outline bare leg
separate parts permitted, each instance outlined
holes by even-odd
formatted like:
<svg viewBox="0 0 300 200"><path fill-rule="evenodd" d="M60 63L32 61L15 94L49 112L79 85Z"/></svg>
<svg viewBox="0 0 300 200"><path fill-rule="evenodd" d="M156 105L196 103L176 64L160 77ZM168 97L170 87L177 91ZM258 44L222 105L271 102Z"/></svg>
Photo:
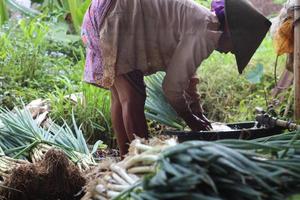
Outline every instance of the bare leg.
<svg viewBox="0 0 300 200"><path fill-rule="evenodd" d="M120 102L122 106L122 112L124 125L129 141L135 140L134 139L134 135L137 135L139 137L144 138L148 138L148 132L146 120L144 110L145 101L145 97L139 93L127 79L123 76L119 76L115 78L115 83L114 85L116 89Z"/></svg>
<svg viewBox="0 0 300 200"><path fill-rule="evenodd" d="M127 154L128 150L129 139L128 139L124 125L122 113L122 109L117 92L114 86L111 89L112 98L111 105L111 111L112 123L114 132L116 135L117 142L120 150L121 157L123 157Z"/></svg>

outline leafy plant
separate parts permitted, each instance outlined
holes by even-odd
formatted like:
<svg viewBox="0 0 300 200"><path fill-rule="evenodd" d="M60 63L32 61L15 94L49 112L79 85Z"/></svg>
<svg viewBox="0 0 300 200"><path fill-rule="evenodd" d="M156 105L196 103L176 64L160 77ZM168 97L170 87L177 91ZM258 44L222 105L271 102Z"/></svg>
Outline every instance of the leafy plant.
<svg viewBox="0 0 300 200"><path fill-rule="evenodd" d="M209 8L210 6L211 1L207 0L194 0L201 5L206 7Z"/></svg>
<svg viewBox="0 0 300 200"><path fill-rule="evenodd" d="M38 70L41 69L41 57L40 52L44 50L42 44L48 30L47 24L41 22L37 19L28 22L23 19L19 21L19 25L18 27L23 38L23 42L19 42L15 40L11 40L12 38L16 38L16 35L12 35L12 32L8 33L3 33L0 41L3 45L2 56L4 61L0 63L0 68L8 73L8 71L12 70L9 66L13 66L17 70L13 72L20 76L18 78L23 82L27 79L32 79L38 74ZM26 49L26 51L21 51L15 52L14 48L18 48L17 47Z"/></svg>
<svg viewBox="0 0 300 200"><path fill-rule="evenodd" d="M63 89L56 88L56 90L48 95L52 106L51 115L57 123L62 124L66 120L69 124L72 120L72 111L73 109L77 123L81 124L82 131L84 131L88 141L92 142L99 139L103 140L106 144L112 144L111 120L110 119L110 98L109 91L98 88L94 86L83 83L76 84L72 81L66 77L61 81L63 81L65 88ZM72 94L78 97L76 102L73 101L66 97Z"/></svg>
<svg viewBox="0 0 300 200"><path fill-rule="evenodd" d="M73 131L65 122L62 127L54 123L50 124L49 130L46 130L39 125L32 117L30 112L24 108L23 111L16 107L13 112L7 109L0 108L0 119L4 126L0 128L0 146L3 150L5 154L17 158L21 156L24 158L28 158L33 149L37 147L41 144L45 144L62 149L70 158L74 163L87 162L83 164L95 164L95 163L91 154L95 152L88 149L88 146L81 130L77 125L73 114L72 117L72 124L74 128ZM99 143L98 141L93 149L98 147Z"/></svg>
<svg viewBox="0 0 300 200"><path fill-rule="evenodd" d="M80 32L80 28L83 20L84 15L91 1L92 0L67 0L68 4L69 11L71 14L73 23L76 31L79 32Z"/></svg>
<svg viewBox="0 0 300 200"><path fill-rule="evenodd" d="M213 121L228 122L247 121L255 119L255 107L261 107L265 108L273 101L273 97L270 94L275 85L274 76L274 65L276 56L272 44L271 37L267 36L263 43L257 51L243 74L239 76L237 69L234 56L230 54L222 54L215 52L206 60L203 62L198 71L198 75L200 79L199 90L204 109L208 118ZM254 77L259 73L260 80L256 85L247 80L247 74L251 73L252 70ZM284 58L280 58L278 65L278 75L282 71L285 65ZM258 73L254 70L261 65L263 66L263 75L261 67L259 67ZM279 105L283 105L288 101L286 100ZM278 111L282 108L278 107Z"/></svg>
<svg viewBox="0 0 300 200"><path fill-rule="evenodd" d="M214 200L227 199L239 199L243 200L252 199L270 199L279 200L284 199L292 193L299 191L299 133L295 132L288 135L283 134L278 136L261 139L256 141L226 140L217 143L198 141L192 141L183 143L167 149L160 154L155 172L144 177L143 181L134 185L128 190L114 199L120 200L131 199L206 199ZM259 151L265 154L256 153Z"/></svg>
<svg viewBox="0 0 300 200"><path fill-rule="evenodd" d="M6 6L6 2L3 0L0 2L0 25L4 24L4 22L8 20L8 11Z"/></svg>
<svg viewBox="0 0 300 200"><path fill-rule="evenodd" d="M260 83L264 73L264 66L262 64L258 63L255 68L251 71L249 72L245 75L247 80L251 83L253 84L257 84Z"/></svg>
<svg viewBox="0 0 300 200"><path fill-rule="evenodd" d="M147 87L147 97L145 106L146 112L146 117L151 120L154 120L160 123L168 126L171 127L179 129L183 129L184 125L183 121L179 118L175 110L171 107L169 103L167 102L162 89L162 82L164 77L164 73L157 73L157 74L150 76L146 77L145 80Z"/></svg>
<svg viewBox="0 0 300 200"><path fill-rule="evenodd" d="M23 101L28 102L37 98L41 98L46 97L48 91L53 91L56 87L61 88L65 87L58 77L63 76L68 76L79 82L81 78L82 66L75 65L83 56L81 44L79 43L59 43L47 40L49 27L47 23L41 20L41 18L33 18L35 19L20 20L19 23L10 22L1 29L0 30L0 43L1 47L0 52L0 74L1 80L0 95L1 93L0 104L12 108L16 104L20 104L19 98L23 98Z"/></svg>
<svg viewBox="0 0 300 200"><path fill-rule="evenodd" d="M40 1L41 5L42 5L40 9L40 10L44 10L42 11L50 16L56 18L56 20L63 17L63 20L67 22L68 23L70 27L69 31L72 33L77 33L77 35L80 31L80 29L83 19L84 15L87 9L91 2L91 0L44 0ZM70 14L70 19L69 17Z"/></svg>
<svg viewBox="0 0 300 200"><path fill-rule="evenodd" d="M16 10L26 15L31 17L35 17L41 13L39 12L38 11L31 8L28 8L21 5L14 0L1 0L5 2L6 2L8 7L12 9Z"/></svg>

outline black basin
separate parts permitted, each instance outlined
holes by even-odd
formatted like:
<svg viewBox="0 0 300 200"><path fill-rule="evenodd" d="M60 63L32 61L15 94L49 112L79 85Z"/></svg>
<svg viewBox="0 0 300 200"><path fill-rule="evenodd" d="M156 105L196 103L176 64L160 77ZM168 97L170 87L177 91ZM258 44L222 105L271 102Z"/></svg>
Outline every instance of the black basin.
<svg viewBox="0 0 300 200"><path fill-rule="evenodd" d="M240 139L249 140L259 138L266 137L278 134L281 134L284 130L285 129L281 127L263 128L254 128L255 124L255 122L243 122L239 123L235 123L229 124L226 125L234 129L231 131L223 131L213 132L203 131L197 132L193 131L187 132L189 131L165 131L164 130L163 135L173 136L177 136L180 143L181 142L192 140L197 140L212 141L226 139Z"/></svg>

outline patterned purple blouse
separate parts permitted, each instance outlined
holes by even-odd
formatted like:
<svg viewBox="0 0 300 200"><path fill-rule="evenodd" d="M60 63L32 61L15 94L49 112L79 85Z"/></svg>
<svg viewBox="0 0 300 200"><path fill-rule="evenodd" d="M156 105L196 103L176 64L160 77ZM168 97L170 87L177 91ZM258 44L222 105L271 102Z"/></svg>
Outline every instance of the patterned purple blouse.
<svg viewBox="0 0 300 200"><path fill-rule="evenodd" d="M91 4L85 14L83 21L81 34L82 40L86 47L86 60L84 74L84 81L102 87L101 84L104 72L103 67L103 63L102 54L100 46L100 28L105 17L110 7L112 0L92 0Z"/></svg>

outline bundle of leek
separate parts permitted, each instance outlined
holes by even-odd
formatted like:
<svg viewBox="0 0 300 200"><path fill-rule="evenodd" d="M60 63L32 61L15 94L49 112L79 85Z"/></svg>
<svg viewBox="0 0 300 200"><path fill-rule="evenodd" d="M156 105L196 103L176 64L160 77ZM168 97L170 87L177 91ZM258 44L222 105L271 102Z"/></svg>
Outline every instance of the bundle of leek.
<svg viewBox="0 0 300 200"><path fill-rule="evenodd" d="M300 146L299 133L293 133L251 141L240 141L236 140L224 141L220 141L221 144L197 141L187 142L167 149L161 153L156 163L156 171L128 190L119 195L113 199L121 200L128 199L132 200L155 199L205 199L210 200L233 199L243 200L258 199L262 199L282 200L291 193L299 191L300 187Z"/></svg>
<svg viewBox="0 0 300 200"><path fill-rule="evenodd" d="M90 152L81 130L77 126L73 116L73 125L74 131L66 124L62 126L52 123L48 130L41 127L32 117L30 112L26 109L22 110L17 108L13 111L5 109L0 109L0 119L4 125L0 130L0 146L6 154L11 157L31 160L33 162L37 162L41 160L43 156L52 146L63 150L69 157L80 169L85 170L91 168L88 166L94 166L96 163L93 158L92 154L95 152L100 141L95 144L92 152Z"/></svg>
<svg viewBox="0 0 300 200"><path fill-rule="evenodd" d="M3 180L9 177L10 174L12 169L17 166L22 164L26 164L28 163L27 161L14 159L7 156L5 156L4 152L0 146L0 178L1 176Z"/></svg>
<svg viewBox="0 0 300 200"><path fill-rule="evenodd" d="M146 112L145 112L147 119L152 120L173 128L182 130L185 126L185 125L176 112L169 104L166 99L163 91L162 86L163 79L165 75L162 71L153 75L145 77L145 81L147 86L147 97L145 105Z"/></svg>
<svg viewBox="0 0 300 200"><path fill-rule="evenodd" d="M86 194L82 200L87 200L94 199L99 200L110 199L120 195L121 192L130 188L135 184L138 183L143 176L156 171L154 166L159 157L159 153L168 148L177 144L175 139L171 139L163 141L156 139L151 140L146 145L144 140L137 139L131 143L129 153L123 161L116 163L109 163L105 165L101 164L98 170L97 180L95 180L87 187L88 189Z"/></svg>

